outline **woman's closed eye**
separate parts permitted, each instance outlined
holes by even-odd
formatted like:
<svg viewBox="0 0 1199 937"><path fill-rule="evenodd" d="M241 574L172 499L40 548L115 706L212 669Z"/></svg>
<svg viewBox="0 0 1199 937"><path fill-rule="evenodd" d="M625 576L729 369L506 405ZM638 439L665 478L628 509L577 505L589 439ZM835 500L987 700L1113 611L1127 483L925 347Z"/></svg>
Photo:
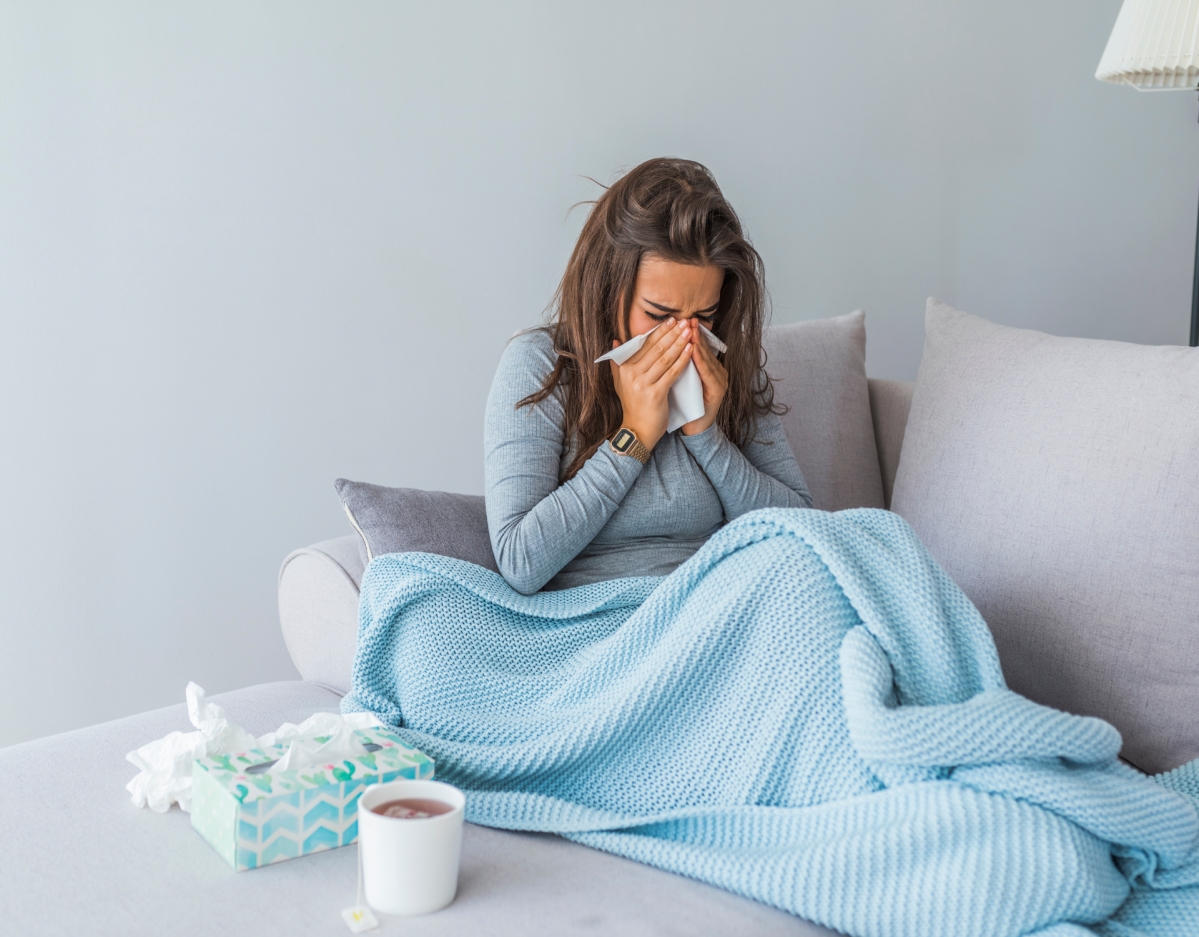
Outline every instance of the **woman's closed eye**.
<svg viewBox="0 0 1199 937"><path fill-rule="evenodd" d="M667 314L657 314L644 309L645 315L656 322L664 322L674 317ZM708 313L695 316L706 327L710 327L715 317L715 313Z"/></svg>

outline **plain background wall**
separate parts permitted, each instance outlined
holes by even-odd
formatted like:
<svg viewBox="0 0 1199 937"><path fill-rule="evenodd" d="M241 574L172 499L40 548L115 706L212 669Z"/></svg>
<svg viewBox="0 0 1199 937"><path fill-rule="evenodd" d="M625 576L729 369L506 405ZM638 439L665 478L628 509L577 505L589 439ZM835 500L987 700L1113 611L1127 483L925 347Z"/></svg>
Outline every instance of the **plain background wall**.
<svg viewBox="0 0 1199 937"><path fill-rule="evenodd" d="M481 415L495 360L511 331L539 320L586 212L567 210L618 171L657 154L690 156L711 166L765 258L777 323L867 309L871 375L911 380L920 360L924 300L929 294L995 321L1057 333L1151 343L1186 343L1199 171L1194 94L1140 94L1093 79L1120 0L598 3L57 3L11 0L0 7L0 701L0 746L180 701L188 678L214 692L294 675L279 633L274 593L279 562L294 547L349 532L331 483L339 475L383 484L481 492Z"/></svg>

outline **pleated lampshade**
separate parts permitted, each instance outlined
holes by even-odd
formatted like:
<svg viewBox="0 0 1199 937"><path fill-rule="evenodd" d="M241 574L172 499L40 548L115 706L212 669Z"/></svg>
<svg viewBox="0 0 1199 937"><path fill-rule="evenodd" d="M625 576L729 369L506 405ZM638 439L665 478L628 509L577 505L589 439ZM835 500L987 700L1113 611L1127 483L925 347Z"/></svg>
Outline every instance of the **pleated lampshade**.
<svg viewBox="0 0 1199 937"><path fill-rule="evenodd" d="M1108 82L1131 85L1139 90L1172 90L1193 89L1199 86L1199 0L1124 0L1096 73L1096 78Z"/></svg>

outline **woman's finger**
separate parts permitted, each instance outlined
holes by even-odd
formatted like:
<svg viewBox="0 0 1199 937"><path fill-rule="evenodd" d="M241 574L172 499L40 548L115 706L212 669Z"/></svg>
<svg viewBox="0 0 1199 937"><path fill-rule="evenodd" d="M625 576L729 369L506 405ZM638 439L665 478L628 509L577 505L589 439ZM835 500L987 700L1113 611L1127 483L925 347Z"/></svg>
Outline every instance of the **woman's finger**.
<svg viewBox="0 0 1199 937"><path fill-rule="evenodd" d="M699 352L698 360L705 362L708 366L718 365L719 363L712 348L702 336L697 336L696 344L698 348Z"/></svg>
<svg viewBox="0 0 1199 937"><path fill-rule="evenodd" d="M647 376L652 383L671 363L685 341L685 330L677 328L672 322L659 328L660 335L656 332L650 341L641 350L644 354L639 363L639 372ZM664 363L662 357L667 359Z"/></svg>
<svg viewBox="0 0 1199 937"><path fill-rule="evenodd" d="M694 358L694 350L689 342L685 342L680 350L678 355L669 366L664 369L662 373L655 382L657 386L669 389L674 383L687 365Z"/></svg>
<svg viewBox="0 0 1199 937"><path fill-rule="evenodd" d="M685 343L679 355L674 361L660 376L654 383L664 386L668 389L672 386L688 363L694 357L690 343Z"/></svg>
<svg viewBox="0 0 1199 937"><path fill-rule="evenodd" d="M695 358L697 367L705 392L710 395L714 393L722 394L727 385L727 372L716 358L711 348L705 347Z"/></svg>
<svg viewBox="0 0 1199 937"><path fill-rule="evenodd" d="M708 357L704 352L704 348L696 347L693 357L702 382L707 389L713 379L711 365Z"/></svg>
<svg viewBox="0 0 1199 937"><path fill-rule="evenodd" d="M713 368L719 369L723 373L725 373L724 365L720 362L717 350L713 347L704 339L702 342L708 360Z"/></svg>
<svg viewBox="0 0 1199 937"><path fill-rule="evenodd" d="M645 378L652 383L657 383L666 372L676 363L679 356L683 354L689 345L689 330L685 327L673 329L675 333L672 343L663 349L657 359L649 363L644 372Z"/></svg>
<svg viewBox="0 0 1199 937"><path fill-rule="evenodd" d="M644 362L655 360L655 349L662 347L662 343L669 340L672 336L673 322L663 324L654 329L640 349L627 359L625 364L639 365Z"/></svg>

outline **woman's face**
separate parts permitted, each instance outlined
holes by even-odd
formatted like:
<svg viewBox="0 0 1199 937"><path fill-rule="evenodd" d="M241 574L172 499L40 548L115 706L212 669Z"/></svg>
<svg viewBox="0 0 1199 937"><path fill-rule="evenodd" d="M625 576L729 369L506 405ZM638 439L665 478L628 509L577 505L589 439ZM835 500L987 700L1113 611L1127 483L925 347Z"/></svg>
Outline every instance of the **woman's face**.
<svg viewBox="0 0 1199 937"><path fill-rule="evenodd" d="M644 255L639 264L632 306L627 317L629 334L624 334L624 323L622 322L621 342L647 332L669 319L694 319L711 329L719 302L725 272L717 266L697 266L672 262L653 255Z"/></svg>

